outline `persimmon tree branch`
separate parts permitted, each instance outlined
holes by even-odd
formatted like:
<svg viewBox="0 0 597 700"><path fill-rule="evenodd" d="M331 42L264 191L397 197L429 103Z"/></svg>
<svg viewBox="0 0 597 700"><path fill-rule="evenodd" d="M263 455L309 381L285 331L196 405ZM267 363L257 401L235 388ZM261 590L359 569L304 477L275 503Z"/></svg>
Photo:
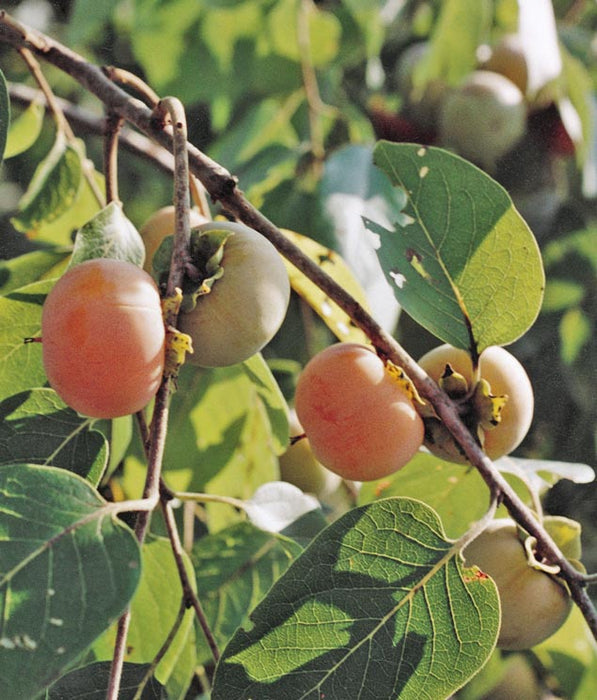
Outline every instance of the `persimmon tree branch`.
<svg viewBox="0 0 597 700"><path fill-rule="evenodd" d="M189 168L201 182L212 199L219 202L228 213L266 236L284 256L333 300L369 338L379 353L403 368L423 398L430 403L469 461L479 472L492 492L496 492L514 519L537 540L542 556L560 569L560 576L568 583L572 597L581 610L593 634L597 639L597 613L586 590L585 578L567 560L533 513L519 497L484 452L461 420L456 406L442 390L428 376L388 332L383 329L357 301L297 247L270 221L251 205L238 187L237 181L226 169L188 143ZM150 109L113 83L100 68L48 36L19 24L2 11L0 15L0 40L18 49L24 47L71 76L102 102L106 108L120 116L168 151L174 150L172 128L156 122Z"/></svg>

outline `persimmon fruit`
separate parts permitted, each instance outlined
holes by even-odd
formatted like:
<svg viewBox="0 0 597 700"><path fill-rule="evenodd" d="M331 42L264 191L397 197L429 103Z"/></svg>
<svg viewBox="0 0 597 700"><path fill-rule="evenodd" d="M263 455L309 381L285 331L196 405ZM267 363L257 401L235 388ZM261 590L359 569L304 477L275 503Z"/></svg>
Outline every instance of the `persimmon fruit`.
<svg viewBox="0 0 597 700"><path fill-rule="evenodd" d="M130 262L112 259L93 259L78 264L67 270L50 291L43 306L41 327L43 362L50 385L69 406L84 415L95 418L112 418L133 413L143 408L154 396L160 384L164 365L165 332L159 295L156 285L146 272Z"/></svg>
<svg viewBox="0 0 597 700"><path fill-rule="evenodd" d="M481 442L488 456L493 460L512 452L522 441L526 435L532 422L534 407L534 396L531 382L522 364L509 352L501 346L490 346L482 352L479 359L479 376L488 383L492 395L507 398L501 411L499 423L491 427L479 427ZM470 354L464 350L445 344L431 350L419 359L419 364L434 380L439 382L447 367L463 376L468 386L469 395L474 393L473 367ZM426 442L427 447L435 454L450 459L453 455L445 454L441 445L436 445Z"/></svg>
<svg viewBox="0 0 597 700"><path fill-rule="evenodd" d="M440 108L439 121L440 145L454 148L461 156L490 171L494 169L498 160L511 150L522 137L526 130L527 109L523 93L511 80L501 74L487 70L477 70L469 74L464 81L447 93Z"/></svg>
<svg viewBox="0 0 597 700"><path fill-rule="evenodd" d="M390 375L381 359L368 347L354 343L339 343L322 350L308 362L298 378L295 399L296 412L308 438L314 455L326 467L344 478L359 481L373 480L387 476L403 467L414 455L422 444L424 425L406 390Z"/></svg>
<svg viewBox="0 0 597 700"><path fill-rule="evenodd" d="M493 520L488 527L466 547L463 553L467 567L475 565L494 580L498 591L501 607L501 625L497 644L501 649L518 650L531 648L556 632L566 620L572 605L571 599L564 585L556 580L554 576L530 565L523 542L518 535L516 523L510 517Z"/></svg>
<svg viewBox="0 0 597 700"><path fill-rule="evenodd" d="M210 222L197 227L197 231L203 233L222 230L231 234L225 239L221 264L223 275L215 281L210 292L199 296L193 309L179 314L179 329L192 337L194 353L187 358L189 362L204 367L228 366L244 361L262 349L274 336L284 320L289 303L290 285L286 268L280 255L271 243L256 231L242 224L234 222Z"/></svg>

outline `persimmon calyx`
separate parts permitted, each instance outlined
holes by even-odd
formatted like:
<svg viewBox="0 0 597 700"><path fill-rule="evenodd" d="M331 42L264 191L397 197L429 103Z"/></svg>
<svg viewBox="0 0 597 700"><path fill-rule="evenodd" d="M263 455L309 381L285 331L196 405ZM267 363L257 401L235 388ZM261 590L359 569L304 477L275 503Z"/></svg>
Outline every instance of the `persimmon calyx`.
<svg viewBox="0 0 597 700"><path fill-rule="evenodd" d="M191 229L190 254L190 261L186 268L182 286L182 294L181 311L187 313L195 308L198 298L211 292L214 283L224 275L224 268L222 263L226 241L235 233L225 229L214 228L204 231L196 229ZM174 236L166 236L154 256L153 263L154 273L158 281L159 286L163 288L167 280L169 272L174 240Z"/></svg>

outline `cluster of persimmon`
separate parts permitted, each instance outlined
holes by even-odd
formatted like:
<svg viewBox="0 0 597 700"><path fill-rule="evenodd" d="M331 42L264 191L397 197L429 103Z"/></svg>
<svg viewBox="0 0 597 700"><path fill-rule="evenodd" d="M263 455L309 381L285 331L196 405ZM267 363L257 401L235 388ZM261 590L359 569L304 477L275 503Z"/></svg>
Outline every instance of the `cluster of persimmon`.
<svg viewBox="0 0 597 700"><path fill-rule="evenodd" d="M421 65L428 60L431 49L430 42L422 41L411 44L400 54L395 71L394 82L402 101L400 113L396 116L377 104L371 105L371 117L380 137L398 141L416 141L435 144L451 149L490 172L494 171L500 159L519 147L520 143L528 137L541 140L547 151L556 155L573 155L574 145L559 115L554 96L548 89L536 93L531 90L527 49L519 34L505 34L493 45L479 46L477 66L455 86L440 78L422 83L419 72Z"/></svg>
<svg viewBox="0 0 597 700"><path fill-rule="evenodd" d="M82 414L94 418L112 418L137 412L150 402L158 390L164 372L166 335L159 287L147 270L125 261L99 257L74 265L60 278L47 296L42 313L43 362L50 385L68 405ZM189 361L204 367L226 366L244 361L264 347L279 329L289 302L290 286L285 266L272 244L255 231L238 223L209 221L194 212L191 219L194 241L216 236L219 241L211 287L206 286L200 276L193 280L194 287L203 290L179 316L179 329L191 337L193 351ZM149 259L174 229L174 208L168 207L154 215L142 229ZM198 258L195 271L205 269L204 261Z"/></svg>
<svg viewBox="0 0 597 700"><path fill-rule="evenodd" d="M349 480L364 481L379 479L395 472L409 462L423 444L433 453L450 461L466 462L466 458L441 421L431 413L417 408L407 382L399 380L372 349L356 343L339 343L322 350L308 362L298 379L295 400L297 417L304 430L316 458L327 468ZM423 356L418 363L457 402L464 421L493 460L507 454L518 446L528 431L533 413L533 394L531 384L522 365L505 348L494 346L482 351L476 369L468 352L443 344Z"/></svg>

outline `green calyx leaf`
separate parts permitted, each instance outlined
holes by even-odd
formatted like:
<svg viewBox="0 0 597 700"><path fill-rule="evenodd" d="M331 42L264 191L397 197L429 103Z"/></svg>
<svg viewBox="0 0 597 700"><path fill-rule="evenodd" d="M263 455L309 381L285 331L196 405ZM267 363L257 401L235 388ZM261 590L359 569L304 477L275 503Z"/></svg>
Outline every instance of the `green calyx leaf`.
<svg viewBox="0 0 597 700"><path fill-rule="evenodd" d="M191 259L191 265L186 270L182 288L183 298L180 311L187 313L195 308L199 297L211 292L215 282L223 276L224 270L222 264L225 243L234 232L226 229L212 229L204 231L196 229L191 231L190 253ZM156 252L153 259L154 274L160 286L165 285L168 277L174 245L174 236L170 235L165 238Z"/></svg>
<svg viewBox="0 0 597 700"><path fill-rule="evenodd" d="M476 439L479 445L483 446L485 431L491 430L501 423L501 413L508 400L508 396L492 394L490 383L482 377L471 387L466 378L447 364L442 375L439 380L439 385L448 395L451 399L459 403L462 419ZM423 417L425 425L425 443L432 451L440 453L458 463L464 463L468 461L448 430L436 415L429 413Z"/></svg>

